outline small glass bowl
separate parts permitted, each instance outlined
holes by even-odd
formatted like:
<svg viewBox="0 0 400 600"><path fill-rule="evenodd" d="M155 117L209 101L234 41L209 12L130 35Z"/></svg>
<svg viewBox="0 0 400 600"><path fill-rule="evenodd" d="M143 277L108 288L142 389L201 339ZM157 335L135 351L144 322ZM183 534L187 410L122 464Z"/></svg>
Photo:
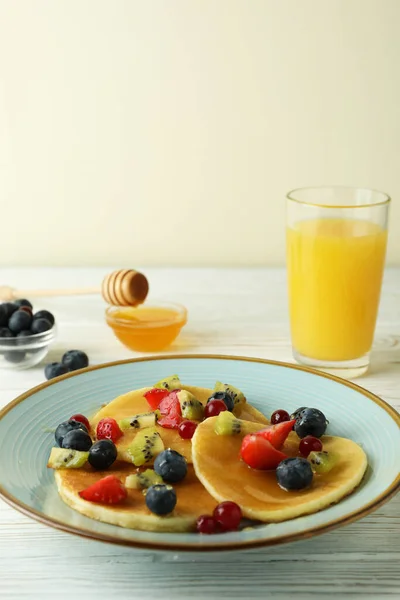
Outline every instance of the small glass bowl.
<svg viewBox="0 0 400 600"><path fill-rule="evenodd" d="M48 352L51 344L54 340L56 336L56 329L54 325L51 329L45 332L26 337L0 338L0 368L5 369L26 369L34 366L41 362Z"/></svg>
<svg viewBox="0 0 400 600"><path fill-rule="evenodd" d="M140 352L147 352L160 351L167 347L176 339L187 320L187 309L181 305L162 301L152 301L136 307L109 306L105 313L107 324L112 328L115 335L128 349Z"/></svg>

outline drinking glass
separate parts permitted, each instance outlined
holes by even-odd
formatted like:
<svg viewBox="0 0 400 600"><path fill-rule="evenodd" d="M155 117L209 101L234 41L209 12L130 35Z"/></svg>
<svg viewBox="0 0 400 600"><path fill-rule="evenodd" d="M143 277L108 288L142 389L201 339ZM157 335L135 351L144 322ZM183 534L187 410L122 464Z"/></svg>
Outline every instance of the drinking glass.
<svg viewBox="0 0 400 600"><path fill-rule="evenodd" d="M361 375L368 369L379 303L386 251L390 197L384 193L372 190L343 187L315 187L292 190L287 196L287 262L290 320L293 354L297 362L349 378Z"/></svg>

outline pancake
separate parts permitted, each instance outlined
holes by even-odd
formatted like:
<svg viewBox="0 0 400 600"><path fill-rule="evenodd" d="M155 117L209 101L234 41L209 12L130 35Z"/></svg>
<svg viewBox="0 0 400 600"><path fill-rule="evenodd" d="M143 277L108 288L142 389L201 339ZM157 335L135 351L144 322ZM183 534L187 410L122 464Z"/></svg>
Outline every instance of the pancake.
<svg viewBox="0 0 400 600"><path fill-rule="evenodd" d="M197 477L212 496L219 502L227 500L235 502L241 507L243 515L249 519L267 522L279 522L319 511L337 502L350 493L360 484L367 467L367 457L361 447L351 440L339 437L325 436L321 438L324 450L335 453L340 457L337 465L327 474L314 476L310 489L290 492L281 489L277 484L275 471L258 471L250 468L239 458L242 436L219 436L214 431L215 417L206 420L199 425L192 440L192 449L193 463ZM290 456L297 456L299 440L296 434L291 432L282 450Z"/></svg>
<svg viewBox="0 0 400 600"><path fill-rule="evenodd" d="M189 463L188 472L184 480L174 485L177 495L177 504L172 514L164 517L155 516L146 506L143 493L139 490L128 490L128 498L122 503L115 505L108 505L89 502L79 497L79 492L100 479L110 474L116 475L124 483L128 474L140 472L131 462L127 449L137 433L137 429L128 430L117 443L119 459L106 471L95 471L89 466L78 469L60 469L55 471L55 477L59 493L64 502L83 515L97 520L127 528L163 532L181 532L194 530L197 518L202 514L211 514L217 503L198 479L191 464L192 460L191 441L182 439L177 431L157 426L166 448L170 447L184 455ZM91 427L94 432L98 422L105 417L111 417L117 420L143 412L149 412L149 406L143 394L153 388L149 387L127 393L117 398L101 409L91 420ZM260 422L260 428L270 423L261 413L247 403L243 407L241 417L247 420ZM181 388L189 391L205 405L213 390L204 388L184 386ZM142 470L148 468L151 463L147 463Z"/></svg>
<svg viewBox="0 0 400 600"><path fill-rule="evenodd" d="M148 412L150 409L144 394L152 388L148 387L133 391L127 393L118 397L100 410L90 422L94 432L99 421L106 417L112 417L118 421L124 418L130 417L136 414ZM160 426L155 426L160 435L164 443L165 448L172 448L184 456L189 463L192 463L191 441L182 439L177 431L173 429L167 429ZM119 439L116 444L118 451L118 455L120 460L131 463L131 459L126 450L132 442L138 430L133 428L124 432L124 436ZM240 418L250 421L255 421L264 424L269 424L268 419L248 403L244 403ZM182 386L182 389L190 392L201 402L205 405L212 393L212 389L188 386Z"/></svg>
<svg viewBox="0 0 400 600"><path fill-rule="evenodd" d="M116 463L107 471L95 471L89 467L78 469L62 469L55 471L55 477L59 493L63 501L75 510L86 516L99 521L128 528L150 531L167 532L182 532L194 530L197 518L204 513L212 513L217 503L198 480L191 465L188 466L188 472L184 480L174 484L177 496L177 503L172 515L160 517L150 512L146 506L143 493L139 490L128 490L128 497L124 502L116 505L108 505L90 502L83 499L79 496L79 491L85 488L111 473L116 476L124 483L127 476L137 470L132 466L122 462Z"/></svg>
<svg viewBox="0 0 400 600"><path fill-rule="evenodd" d="M133 465L127 450L139 430L133 428L125 432L117 443L118 459L108 471L96 471L88 465L79 469L61 469L54 471L59 494L64 502L80 513L93 519L128 528L162 532L182 532L195 530L196 520L202 514L211 514L218 503L225 500L230 500L240 505L244 516L253 520L267 522L277 522L316 512L336 502L353 491L360 483L367 467L367 458L362 449L350 440L338 437L322 436L324 450L339 455L339 463L327 474L314 476L312 486L307 490L286 492L277 485L275 471L257 471L249 468L239 457L242 435L222 436L214 433L215 418L210 418L199 424L192 440L182 440L177 430L156 426L166 448L172 448L185 456L189 464L187 476L181 482L174 484L177 496L177 505L169 516L161 517L154 514L146 507L144 495L141 490L128 490L128 498L117 505L107 505L86 501L79 496L79 492L109 474L115 475L124 483L127 476L149 468L151 462L138 469ZM148 387L133 391L118 397L100 410L91 420L91 427L94 432L98 422L105 417L111 417L117 420L150 411L144 393L152 388ZM242 406L241 419L259 423L260 429L269 424L268 419L248 403ZM188 386L181 386L205 405L212 393L211 389ZM285 443L283 450L289 457L298 455L299 438L292 432Z"/></svg>

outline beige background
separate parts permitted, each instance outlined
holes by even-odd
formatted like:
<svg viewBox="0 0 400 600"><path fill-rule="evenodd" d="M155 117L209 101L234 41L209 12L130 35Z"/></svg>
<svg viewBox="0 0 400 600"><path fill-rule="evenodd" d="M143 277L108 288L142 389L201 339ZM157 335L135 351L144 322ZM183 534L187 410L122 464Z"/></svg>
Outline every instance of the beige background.
<svg viewBox="0 0 400 600"><path fill-rule="evenodd" d="M292 187L333 183L380 188L394 197L388 262L400 264L400 0L0 0L0 265L79 264L183 264L284 264L284 193Z"/></svg>

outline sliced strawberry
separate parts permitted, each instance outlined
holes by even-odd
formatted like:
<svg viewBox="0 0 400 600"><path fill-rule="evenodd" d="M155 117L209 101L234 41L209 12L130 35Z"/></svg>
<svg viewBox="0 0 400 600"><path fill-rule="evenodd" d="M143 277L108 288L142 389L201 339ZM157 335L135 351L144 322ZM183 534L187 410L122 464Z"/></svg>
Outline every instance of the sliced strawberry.
<svg viewBox="0 0 400 600"><path fill-rule="evenodd" d="M118 478L114 475L108 475L93 484L87 488L79 492L79 496L84 499L91 502L109 504L114 504L118 503L127 497L127 490Z"/></svg>
<svg viewBox="0 0 400 600"><path fill-rule="evenodd" d="M152 409L154 410L158 409L160 403L164 398L168 396L170 392L168 390L159 388L155 388L150 390L143 395Z"/></svg>
<svg viewBox="0 0 400 600"><path fill-rule="evenodd" d="M281 449L289 434L292 430L296 420L293 420L279 423L257 432L257 435L259 435L270 442L275 449Z"/></svg>
<svg viewBox="0 0 400 600"><path fill-rule="evenodd" d="M162 418L157 421L157 424L163 427L168 428L178 428L183 419L182 418L181 408L179 400L177 394L180 390L174 390L168 394L168 396L163 399L159 405L159 409L162 416Z"/></svg>
<svg viewBox="0 0 400 600"><path fill-rule="evenodd" d="M162 415L166 415L172 412L179 412L181 415L180 403L177 394L180 390L175 390L168 393L166 397L161 401L158 407Z"/></svg>
<svg viewBox="0 0 400 600"><path fill-rule="evenodd" d="M96 430L96 435L98 440L105 439L110 439L115 443L123 434L116 420L110 417L109 418L105 418L99 421Z"/></svg>
<svg viewBox="0 0 400 600"><path fill-rule="evenodd" d="M242 442L240 454L245 463L249 466L255 469L264 470L275 469L281 461L288 457L285 454L274 448L268 440L257 434L250 434L245 436Z"/></svg>
<svg viewBox="0 0 400 600"><path fill-rule="evenodd" d="M170 417L168 414L157 421L157 425L159 425L162 427L170 429L178 429L183 420L181 416L178 415Z"/></svg>

